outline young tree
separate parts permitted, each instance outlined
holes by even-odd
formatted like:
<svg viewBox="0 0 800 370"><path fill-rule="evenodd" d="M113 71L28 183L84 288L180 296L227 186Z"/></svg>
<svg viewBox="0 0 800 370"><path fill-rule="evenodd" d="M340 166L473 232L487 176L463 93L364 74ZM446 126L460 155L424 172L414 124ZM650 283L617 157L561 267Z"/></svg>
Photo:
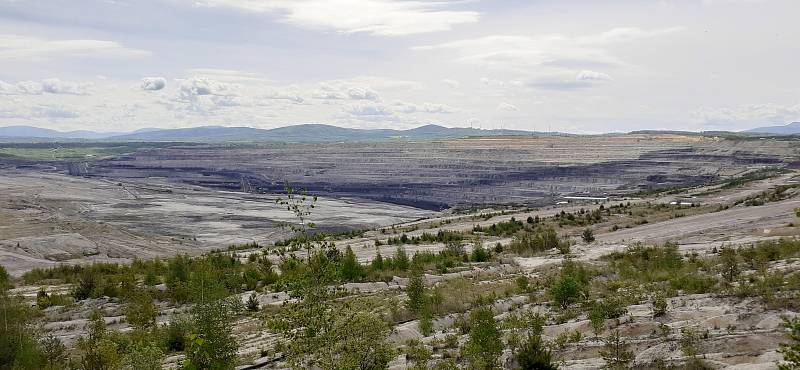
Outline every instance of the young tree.
<svg viewBox="0 0 800 370"><path fill-rule="evenodd" d="M166 326L165 331L164 345L168 351L184 351L186 343L191 327L191 324L188 319L188 318L182 315L173 315L170 319L170 323Z"/></svg>
<svg viewBox="0 0 800 370"><path fill-rule="evenodd" d="M681 337L678 342L679 342L681 349L685 356L692 358L695 358L700 352L701 337L700 336L695 329L686 327L681 330Z"/></svg>
<svg viewBox="0 0 800 370"><path fill-rule="evenodd" d="M99 285L98 278L94 272L90 270L86 270L86 271L82 273L77 285L73 292L74 299L78 301L96 297L100 294L98 293Z"/></svg>
<svg viewBox="0 0 800 370"><path fill-rule="evenodd" d="M653 317L655 318L665 316L667 312L668 306L667 300L664 296L659 294L654 297L652 303Z"/></svg>
<svg viewBox="0 0 800 370"><path fill-rule="evenodd" d="M591 243L595 241L594 233L593 233L592 229L588 228L586 228L582 233L581 237L584 242L587 243Z"/></svg>
<svg viewBox="0 0 800 370"><path fill-rule="evenodd" d="M397 247L397 248L393 257L393 263L395 268L400 271L405 271L409 268L410 262L405 250L403 247Z"/></svg>
<svg viewBox="0 0 800 370"><path fill-rule="evenodd" d="M800 317L795 317L791 319L784 317L785 326L788 331L789 343L781 343L779 351L782 354L784 362L778 365L780 370L796 370L800 369Z"/></svg>
<svg viewBox="0 0 800 370"><path fill-rule="evenodd" d="M68 360L67 349L65 345L57 338L51 335L40 340L39 343L44 360L42 368L50 370L65 369Z"/></svg>
<svg viewBox="0 0 800 370"><path fill-rule="evenodd" d="M229 293L222 281L222 277L219 271L208 261L197 261L191 265L188 286L188 291L193 302L201 304L208 302L214 302L228 296Z"/></svg>
<svg viewBox="0 0 800 370"><path fill-rule="evenodd" d="M122 360L119 354L119 346L109 337L103 317L99 310L95 310L92 314L87 336L79 339L77 343L77 348L83 353L79 363L80 370L112 370L120 368Z"/></svg>
<svg viewBox="0 0 800 370"><path fill-rule="evenodd" d="M524 370L557 370L559 366L554 359L551 351L542 340L540 334L530 334L518 353L516 357L519 369Z"/></svg>
<svg viewBox="0 0 800 370"><path fill-rule="evenodd" d="M194 332L189 335L186 351L186 359L182 367L187 370L197 370L204 369L219 370L233 368L235 361L238 345L232 334L232 329L230 324L232 315L236 310L236 304L228 300L218 300L213 302L194 305L192 312L192 318Z"/></svg>
<svg viewBox="0 0 800 370"><path fill-rule="evenodd" d="M342 316L337 315L334 319L334 324L330 331L324 335L326 345L321 348L320 355L317 362L322 369L329 370L362 369L386 369L390 361L394 358L396 354L387 341L389 329L385 322L372 314L363 312L349 312Z"/></svg>
<svg viewBox="0 0 800 370"><path fill-rule="evenodd" d="M126 318L129 324L136 330L146 330L155 327L156 319L158 315L158 310L154 304L152 296L146 291L142 290L139 290L131 295L131 299L126 308Z"/></svg>
<svg viewBox="0 0 800 370"><path fill-rule="evenodd" d="M259 302L257 298L257 295L254 291L249 297L246 304L247 310L251 312L257 312L259 309Z"/></svg>
<svg viewBox="0 0 800 370"><path fill-rule="evenodd" d="M289 224L290 230L298 236L292 239L292 245L289 247L305 248L309 262L312 255L312 250L315 246L310 233L314 229L315 225L307 219L311 216L311 210L316 208L317 196L311 196L304 190L297 190L291 187L287 183L284 187L285 193L285 197L276 198L276 204L286 207L287 211L292 212L297 220L297 224Z"/></svg>
<svg viewBox="0 0 800 370"><path fill-rule="evenodd" d="M433 317L430 308L427 304L419 316L419 327L420 331L423 336L430 336L433 332Z"/></svg>
<svg viewBox="0 0 800 370"><path fill-rule="evenodd" d="M465 254L465 249L463 245L460 240L450 240L445 243L445 250L449 253L454 256L459 257Z"/></svg>
<svg viewBox="0 0 800 370"><path fill-rule="evenodd" d="M184 303L190 300L190 293L188 285L190 272L189 271L189 258L185 256L179 255L169 261L167 268L166 284L168 293L173 301L177 303Z"/></svg>
<svg viewBox="0 0 800 370"><path fill-rule="evenodd" d="M51 306L51 303L49 295L44 289L45 288L40 288L40 289L37 294L36 303L38 308L41 309L45 309Z"/></svg>
<svg viewBox="0 0 800 370"><path fill-rule="evenodd" d="M427 365L432 356L432 351L425 346L425 344L418 340L412 339L407 342L406 347L406 361L412 364L411 370L427 370L428 366Z"/></svg>
<svg viewBox="0 0 800 370"><path fill-rule="evenodd" d="M384 261L382 256L378 250L376 253L376 257L372 260L371 264L371 268L375 271L379 271L384 269Z"/></svg>
<svg viewBox="0 0 800 370"><path fill-rule="evenodd" d="M601 309L597 305L593 305L588 314L588 318L590 322L592 329L595 335L598 336L604 332L605 326L605 316Z"/></svg>
<svg viewBox="0 0 800 370"><path fill-rule="evenodd" d="M720 252L720 257L722 264L722 274L725 279L729 282L733 282L739 274L740 270L739 270L737 253L735 249L731 247L724 247Z"/></svg>
<svg viewBox="0 0 800 370"><path fill-rule="evenodd" d="M270 328L282 334L288 342L287 348L283 351L291 368L302 369L317 367L327 370L352 369L385 369L394 354L387 341L389 330L387 324L372 314L351 309L347 304L337 304L329 300L331 294L323 287L310 287L303 292L303 299L272 317L268 323Z"/></svg>
<svg viewBox="0 0 800 370"><path fill-rule="evenodd" d="M585 297L587 288L589 283L589 275L582 266L575 262L570 260L565 260L562 264L560 273L550 286L549 293L552 299L562 308L566 308L570 305L579 301Z"/></svg>
<svg viewBox="0 0 800 370"><path fill-rule="evenodd" d="M619 330L615 330L605 339L603 348L600 350L600 354L605 361L609 369L623 369L627 368L629 363L634 359L634 354L628 350L628 344L620 334Z"/></svg>
<svg viewBox="0 0 800 370"><path fill-rule="evenodd" d="M356 281L360 280L363 275L363 269L361 265L358 261L350 245L348 245L346 249L344 257L341 263L341 277L343 281Z"/></svg>
<svg viewBox="0 0 800 370"><path fill-rule="evenodd" d="M406 291L408 298L406 302L406 306L408 310L417 315L421 313L425 307L427 299L426 294L426 289L424 279L421 273L415 273L411 278L406 288Z"/></svg>
<svg viewBox="0 0 800 370"><path fill-rule="evenodd" d="M24 303L21 297L9 296L5 290L0 290L0 369L38 369L42 363L42 357L37 348L36 335L31 324L33 314L30 307Z"/></svg>
<svg viewBox="0 0 800 370"><path fill-rule="evenodd" d="M124 369L129 370L159 370L163 368L162 363L165 357L164 353L156 343L152 342L139 341L132 344L123 358Z"/></svg>
<svg viewBox="0 0 800 370"><path fill-rule="evenodd" d="M0 293L7 291L11 286L10 281L10 277L6 270L3 266L0 266Z"/></svg>
<svg viewBox="0 0 800 370"><path fill-rule="evenodd" d="M482 240L480 238L476 237L473 242L473 247L471 255L471 260L474 262L487 262L490 258L489 252L484 248Z"/></svg>
<svg viewBox="0 0 800 370"><path fill-rule="evenodd" d="M580 283L572 276L562 274L554 283L551 287L549 292L553 300L562 308L566 308L573 303L578 302L582 295Z"/></svg>
<svg viewBox="0 0 800 370"><path fill-rule="evenodd" d="M503 347L501 339L501 335L490 307L482 307L473 311L470 315L469 322L470 326L469 339L463 350L464 357L468 358L473 368L480 370L495 369L498 367L497 360L502 353Z"/></svg>

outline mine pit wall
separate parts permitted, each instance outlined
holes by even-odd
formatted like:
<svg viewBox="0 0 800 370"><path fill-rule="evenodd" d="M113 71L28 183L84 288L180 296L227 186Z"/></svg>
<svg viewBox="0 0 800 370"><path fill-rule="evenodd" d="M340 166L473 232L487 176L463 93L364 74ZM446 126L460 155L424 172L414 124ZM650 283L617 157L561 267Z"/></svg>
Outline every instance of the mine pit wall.
<svg viewBox="0 0 800 370"><path fill-rule="evenodd" d="M721 141L702 146L681 145L641 152L633 158L588 162L558 163L544 155L555 149L547 147L543 151L501 148L497 149L443 149L429 143L420 143L391 150L378 145L320 146L319 153L305 153L315 148L268 148L256 153L251 150L226 146L169 147L140 149L136 153L95 161L30 161L0 158L0 166L62 171L74 176L101 177L119 181L157 177L168 181L230 191L254 193L274 193L283 191L285 182L320 196L361 198L431 210L489 204L550 205L562 194L618 195L650 189L702 184L751 168L800 166L798 155L785 155L798 152L788 142L777 148L763 147L765 143L746 143ZM557 148L556 154L568 159L567 150L585 151L585 147ZM611 153L620 152L619 146L606 149ZM421 155L414 145L421 146Z"/></svg>

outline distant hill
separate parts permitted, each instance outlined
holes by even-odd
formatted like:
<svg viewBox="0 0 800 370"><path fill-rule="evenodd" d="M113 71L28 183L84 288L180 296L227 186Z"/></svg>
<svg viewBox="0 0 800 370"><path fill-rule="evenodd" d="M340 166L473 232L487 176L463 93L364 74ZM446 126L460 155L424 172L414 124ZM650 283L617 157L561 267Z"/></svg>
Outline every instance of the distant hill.
<svg viewBox="0 0 800 370"><path fill-rule="evenodd" d="M169 141L202 142L238 141L247 142L323 142L346 141L366 141L396 139L422 140L429 139L455 138L473 136L526 136L547 134L516 130L486 130L470 128L451 128L435 125L428 125L406 130L382 129L352 129L323 124L302 124L270 129L261 129L249 127L236 127L208 126L174 129L146 128L127 133L102 133L90 131L75 131L65 132L28 126L14 126L0 127L0 139L44 139L48 140L71 139L101 140L108 141Z"/></svg>
<svg viewBox="0 0 800 370"><path fill-rule="evenodd" d="M781 135L795 135L800 134L800 122L794 122L786 125L780 126L769 126L756 128L745 131L751 133L765 133Z"/></svg>
<svg viewBox="0 0 800 370"><path fill-rule="evenodd" d="M0 127L0 137L13 138L34 138L57 139L101 139L122 134L118 132L108 133L104 133L82 130L66 132L30 126L18 125L16 126L12 126Z"/></svg>
<svg viewBox="0 0 800 370"><path fill-rule="evenodd" d="M469 128L451 128L435 125L427 125L407 130L379 129L354 129L322 124L302 124L271 129L260 129L245 127L232 127L210 126L191 128L163 130L115 136L108 139L113 140L154 141L244 141L285 142L320 142L343 141L361 141L382 140L395 138L420 139L454 138L472 136L531 136L533 132L514 130L484 130Z"/></svg>

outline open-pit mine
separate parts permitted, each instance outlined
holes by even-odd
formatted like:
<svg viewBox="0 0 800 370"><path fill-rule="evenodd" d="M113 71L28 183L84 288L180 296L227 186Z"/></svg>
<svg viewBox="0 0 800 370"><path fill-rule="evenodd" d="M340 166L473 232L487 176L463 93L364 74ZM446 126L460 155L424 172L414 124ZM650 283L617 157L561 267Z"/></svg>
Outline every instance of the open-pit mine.
<svg viewBox="0 0 800 370"><path fill-rule="evenodd" d="M238 303L225 320L233 347L229 364L238 368L328 368L330 359L346 368L436 369L473 368L487 355L496 367L582 369L613 368L773 369L784 360L787 327L800 308L800 148L796 138L727 138L701 135L623 134L594 136L533 136L299 144L227 143L60 143L54 150L41 143L6 143L0 161L0 264L10 273L14 296L42 313L35 320L44 332L66 345L67 358L77 359L86 350L81 338L95 334L98 320L116 335L152 335L158 366L177 368L192 360L200 314L210 295ZM501 347L489 356L474 344L478 335L492 335ZM293 324L331 334L318 343L293 330ZM352 355L383 350L377 364ZM141 322L140 307L151 307L151 319ZM529 367L532 357L556 367ZM288 196L285 189L306 189L306 193ZM74 156L46 155L67 148ZM325 321L308 321L307 310Z"/></svg>

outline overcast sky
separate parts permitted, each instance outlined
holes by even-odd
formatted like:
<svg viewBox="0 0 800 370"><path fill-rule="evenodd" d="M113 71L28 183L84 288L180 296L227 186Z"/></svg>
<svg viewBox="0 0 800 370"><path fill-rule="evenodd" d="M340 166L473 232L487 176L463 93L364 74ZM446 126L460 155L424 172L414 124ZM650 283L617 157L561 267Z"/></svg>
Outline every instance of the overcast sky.
<svg viewBox="0 0 800 370"><path fill-rule="evenodd" d="M593 133L644 129L733 130L800 120L800 0L582 0L437 0L0 0L0 125L32 125L62 130L126 131L147 127L183 127L209 125L275 127L301 123L324 123L356 128L408 128L430 123L445 125Z"/></svg>

